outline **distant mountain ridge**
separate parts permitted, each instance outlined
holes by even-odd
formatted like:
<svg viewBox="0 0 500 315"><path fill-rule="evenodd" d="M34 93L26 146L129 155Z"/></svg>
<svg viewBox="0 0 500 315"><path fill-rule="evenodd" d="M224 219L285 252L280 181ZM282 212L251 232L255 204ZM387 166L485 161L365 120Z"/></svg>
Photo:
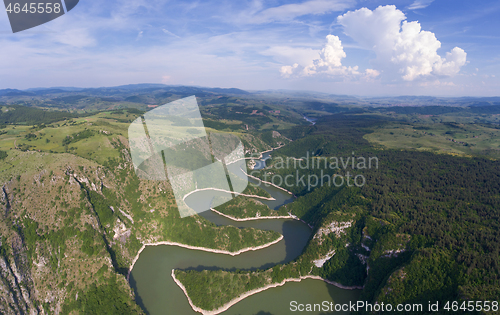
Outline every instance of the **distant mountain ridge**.
<svg viewBox="0 0 500 315"><path fill-rule="evenodd" d="M144 107L148 105L155 105L164 104L182 98L194 95L197 97L214 99L224 96L241 97L252 93L236 88L214 88L183 86L175 86L160 84L145 84L134 84L109 87L88 88L66 87L34 88L23 90L9 88L0 90L0 103L12 105L18 105L67 110L103 110L123 107L127 108L132 107Z"/></svg>
<svg viewBox="0 0 500 315"><path fill-rule="evenodd" d="M86 93L94 93L98 94L124 92L137 92L165 90L173 92L188 93L210 92L224 94L234 94L243 95L250 94L249 92L236 88L210 88L204 87L178 86L159 84L153 84L146 83L142 84L133 84L110 87L87 88L69 87L30 88L25 90L13 89L8 88L0 90L0 96L24 96L53 94L73 92Z"/></svg>
<svg viewBox="0 0 500 315"><path fill-rule="evenodd" d="M309 91L282 90L248 91L236 88L226 88L159 84L153 83L143 83L104 87L91 88L67 87L32 88L23 90L10 88L0 89L0 102L19 105L70 110L97 110L112 109L117 107L140 107L144 110L147 105L155 105L164 104L180 98L193 95L206 100L201 104L209 104L223 96L230 96L232 102L241 97L254 97L259 100L264 100L270 98L292 98L317 102L316 107L321 107L325 104L344 106L353 106L373 108L392 107L447 107L447 109L437 108L431 112L440 113L454 111L453 107L462 108L469 108L474 112L480 112L486 114L497 114L500 103L500 97L445 97L406 95L381 97L366 97L331 94ZM428 114L429 110L407 108L395 110L407 113L411 112ZM327 112L337 112L340 110L330 108Z"/></svg>

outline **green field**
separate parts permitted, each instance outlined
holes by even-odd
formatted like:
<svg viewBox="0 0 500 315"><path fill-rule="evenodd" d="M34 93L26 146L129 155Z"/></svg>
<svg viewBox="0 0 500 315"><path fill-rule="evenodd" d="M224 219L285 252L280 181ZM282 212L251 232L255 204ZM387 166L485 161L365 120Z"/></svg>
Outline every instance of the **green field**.
<svg viewBox="0 0 500 315"><path fill-rule="evenodd" d="M33 151L55 153L72 153L82 157L87 158L102 164L110 158L119 158L119 153L115 149L111 143L118 135L122 137L127 135L128 123L122 123L110 118L106 113L102 113L87 118L73 119L48 125L24 126L20 125L14 126L9 125L4 129L8 132L0 136L0 149L5 150L18 149L24 151L28 150ZM69 137L74 137L86 130L90 130L93 136L64 145L62 141Z"/></svg>
<svg viewBox="0 0 500 315"><path fill-rule="evenodd" d="M364 138L372 143L388 148L395 149L413 149L421 151L428 151L443 154L461 155L465 156L480 155L496 159L500 158L500 129L494 128L480 124L460 123L409 124L403 123L391 123L378 128L372 133L365 135Z"/></svg>

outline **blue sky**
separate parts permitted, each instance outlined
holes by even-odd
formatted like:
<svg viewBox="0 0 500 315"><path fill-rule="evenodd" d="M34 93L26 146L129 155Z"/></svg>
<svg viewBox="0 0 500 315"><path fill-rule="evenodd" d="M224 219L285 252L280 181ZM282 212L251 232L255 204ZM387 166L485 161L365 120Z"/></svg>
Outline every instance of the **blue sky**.
<svg viewBox="0 0 500 315"><path fill-rule="evenodd" d="M367 95L399 95L486 96L499 95L500 78L500 2L487 0L478 2L458 0L400 0L388 2L371 0L237 1L80 0L79 5L62 17L32 29L12 34L6 12L0 13L0 88L20 88L63 86L94 87L136 83L158 83L215 87L234 87L250 90L280 89L321 91L336 94Z"/></svg>

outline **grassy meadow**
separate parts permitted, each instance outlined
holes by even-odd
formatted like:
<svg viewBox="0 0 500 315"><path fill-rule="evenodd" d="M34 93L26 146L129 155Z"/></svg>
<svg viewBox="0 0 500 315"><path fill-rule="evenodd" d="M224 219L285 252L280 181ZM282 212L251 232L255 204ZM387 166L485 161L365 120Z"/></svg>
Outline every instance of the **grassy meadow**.
<svg viewBox="0 0 500 315"><path fill-rule="evenodd" d="M421 151L428 151L443 154L461 155L463 156L482 155L491 158L496 159L500 158L500 129L496 129L486 125L465 123L450 123L417 124L399 123L390 123L374 130L374 132L363 136L366 140L379 146L394 149L415 149Z"/></svg>

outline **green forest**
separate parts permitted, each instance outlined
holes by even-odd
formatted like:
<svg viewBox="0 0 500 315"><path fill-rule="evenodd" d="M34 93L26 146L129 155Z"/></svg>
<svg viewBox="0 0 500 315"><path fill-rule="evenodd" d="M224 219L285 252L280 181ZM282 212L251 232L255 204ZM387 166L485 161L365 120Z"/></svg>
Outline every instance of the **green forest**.
<svg viewBox="0 0 500 315"><path fill-rule="evenodd" d="M5 124L22 124L24 125L49 124L57 121L91 115L90 114L80 113L82 114L64 111L46 110L38 108L15 105L1 106L0 117L0 123Z"/></svg>
<svg viewBox="0 0 500 315"><path fill-rule="evenodd" d="M373 257L375 253L374 248L370 258L370 272L362 298L370 300L376 298L384 300L396 299L400 301L424 301L436 290L443 290L439 296L441 300L464 299L498 299L500 295L500 268L499 264L500 242L500 162L479 157L468 158L414 151L384 150L374 150L362 136L371 128L384 122L367 116L364 120L346 115L326 117L318 121L317 125L303 132L317 140L312 142L296 141L279 151L296 157L303 156L307 151L339 156L354 151L360 156L377 156L380 162L379 168L362 170L368 184L359 189L354 189L354 194L362 196L363 210L360 214L365 222L371 218L388 222L381 229L386 231L368 232L375 241L401 234L411 234L411 240L407 245L405 254L391 259ZM420 280L420 285L412 286L408 284L403 291L380 295L389 274L400 268L405 269L408 275ZM323 207L314 206L308 211L299 206L300 198L292 206L292 211L307 221L316 222L328 210ZM318 188L326 198L336 191ZM437 276L421 277L433 269ZM332 204L330 210L339 209L340 204ZM315 201L319 205L326 205L323 201ZM314 195L314 191L303 197ZM314 201L303 203L314 205Z"/></svg>
<svg viewBox="0 0 500 315"><path fill-rule="evenodd" d="M500 162L480 157L461 157L408 150L383 150L374 147L362 136L387 122L378 117L340 114L318 119L317 125L300 127L283 133L294 141L273 154L272 166L280 157L304 157L310 151L316 156L352 156L376 156L380 162L378 168L358 170L367 179L364 187L318 187L311 190L304 186L285 187L298 196L296 201L286 206L286 210L316 227L331 219L343 220L342 215L351 214L355 223L348 234L340 239L334 237L320 246L312 240L301 255L293 262L272 268L272 282L279 282L286 278L309 274L312 259L327 247L341 249L321 268L313 267L311 273L345 285L364 285L361 300L391 303L426 303L430 300L444 302L454 300L498 300L500 296ZM267 172L284 176L295 173L295 168L271 168L262 171L261 177ZM359 254L368 256L369 273L358 258ZM189 284L201 290L207 288L190 280ZM319 170L300 170L301 174L313 174ZM387 250L399 250L399 255L387 255ZM196 278L196 271L189 271L189 277ZM261 282L266 278L267 271L260 274ZM342 172L341 168L330 172ZM361 245L368 246L369 253ZM340 246L347 242L350 247ZM228 296L226 302L235 297Z"/></svg>

